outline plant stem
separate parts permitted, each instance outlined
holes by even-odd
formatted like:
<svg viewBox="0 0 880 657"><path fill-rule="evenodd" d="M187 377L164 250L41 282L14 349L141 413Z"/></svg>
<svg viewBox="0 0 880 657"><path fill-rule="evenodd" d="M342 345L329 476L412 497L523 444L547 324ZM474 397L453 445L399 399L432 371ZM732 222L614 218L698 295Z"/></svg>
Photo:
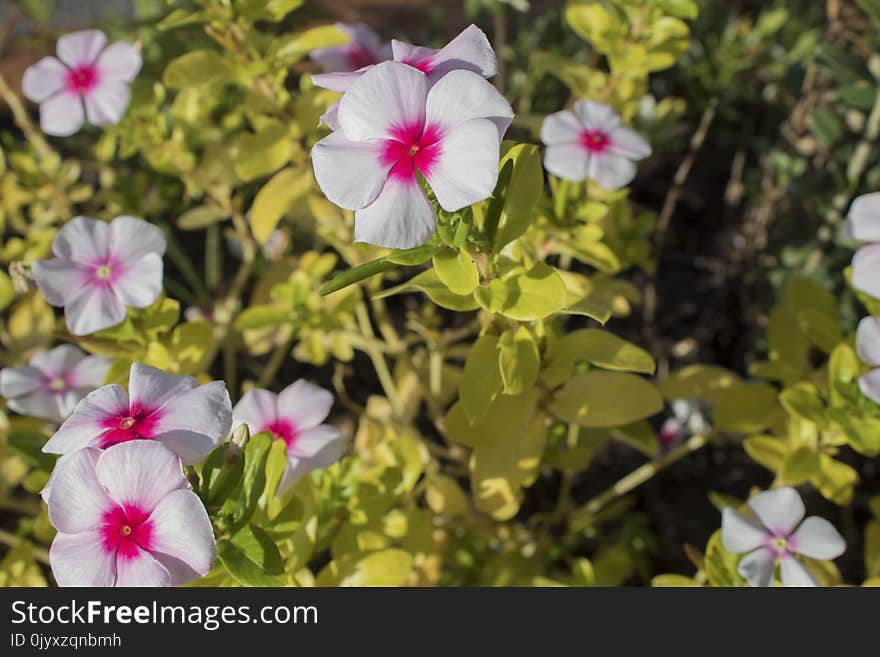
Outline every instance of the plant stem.
<svg viewBox="0 0 880 657"><path fill-rule="evenodd" d="M711 435L695 435L660 458L650 462L646 463L622 478L614 485L582 506L581 512L588 516L593 515L618 498L630 492L669 466L706 445Z"/></svg>
<svg viewBox="0 0 880 657"><path fill-rule="evenodd" d="M398 393L394 380L382 353L369 344L365 344L363 350L370 357L377 375L390 404L395 417L400 417L402 410ZM366 307L363 303L359 303L356 309L356 317L362 333L368 338L373 339L375 336Z"/></svg>
<svg viewBox="0 0 880 657"><path fill-rule="evenodd" d="M262 389L267 386L273 379L286 358L296 339L292 336L276 346L268 362L264 368L255 386Z"/></svg>
<svg viewBox="0 0 880 657"><path fill-rule="evenodd" d="M0 529L0 542L13 548L17 547L24 542L30 542L25 539L9 532ZM48 551L44 549L32 544L34 558L44 564L49 566L49 556Z"/></svg>

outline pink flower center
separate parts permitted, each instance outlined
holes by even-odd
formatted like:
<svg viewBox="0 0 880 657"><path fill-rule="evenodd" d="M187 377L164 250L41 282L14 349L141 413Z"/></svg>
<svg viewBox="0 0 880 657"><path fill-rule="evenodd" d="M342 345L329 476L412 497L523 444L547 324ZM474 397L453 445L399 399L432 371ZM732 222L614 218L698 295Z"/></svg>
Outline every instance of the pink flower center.
<svg viewBox="0 0 880 657"><path fill-rule="evenodd" d="M149 513L135 505L125 504L104 513L99 531L102 539L102 546L106 552L110 553L114 552L118 555L131 560L138 555L138 548L149 551L151 542L152 528L152 522L149 518Z"/></svg>
<svg viewBox="0 0 880 657"><path fill-rule="evenodd" d="M53 374L47 378L44 384L45 388L51 392L56 393L63 392L68 389L69 385L64 374Z"/></svg>
<svg viewBox="0 0 880 657"><path fill-rule="evenodd" d="M391 166L390 176L403 182L412 183L416 182L416 170L420 171L427 178L442 154L441 140L443 135L439 125L429 125L422 128L419 124L414 123L401 127L396 127L391 130L392 138L385 140L380 160L384 166Z"/></svg>
<svg viewBox="0 0 880 657"><path fill-rule="evenodd" d="M793 552L794 548L791 538L787 533L775 533L765 539L765 546L770 550L778 557L783 557Z"/></svg>
<svg viewBox="0 0 880 657"><path fill-rule="evenodd" d="M93 89L98 83L99 78L97 68L91 64L82 64L68 71L65 77L65 86L68 91L79 94L83 94Z"/></svg>
<svg viewBox="0 0 880 657"><path fill-rule="evenodd" d="M86 283L91 286L96 287L107 287L113 284L120 276L122 272L122 264L111 257L105 260L94 262L88 265Z"/></svg>
<svg viewBox="0 0 880 657"><path fill-rule="evenodd" d="M347 52L347 56L352 67L355 70L368 66L378 64L379 62L375 56L367 49L357 44L349 44Z"/></svg>
<svg viewBox="0 0 880 657"><path fill-rule="evenodd" d="M299 433L297 428L291 421L284 419L278 419L265 425L259 432L269 431L275 440L283 440L289 450L295 443Z"/></svg>
<svg viewBox="0 0 880 657"><path fill-rule="evenodd" d="M421 60L406 60L401 62L426 74L430 74L434 70L435 66L433 58L429 58Z"/></svg>
<svg viewBox="0 0 880 657"><path fill-rule="evenodd" d="M154 438L156 426L161 417L161 412L137 405L133 405L127 415L121 414L109 416L101 424L108 430L101 435L101 447L105 449L116 444L133 440Z"/></svg>
<svg viewBox="0 0 880 657"><path fill-rule="evenodd" d="M601 153L608 149L611 144L609 136L603 132L596 130L586 130L581 135L581 145L588 151L595 153Z"/></svg>

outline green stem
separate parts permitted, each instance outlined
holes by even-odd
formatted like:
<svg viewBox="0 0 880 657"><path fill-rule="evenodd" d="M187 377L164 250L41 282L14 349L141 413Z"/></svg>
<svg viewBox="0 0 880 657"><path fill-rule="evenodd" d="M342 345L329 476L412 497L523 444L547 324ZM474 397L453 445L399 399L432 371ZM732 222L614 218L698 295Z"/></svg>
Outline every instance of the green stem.
<svg viewBox="0 0 880 657"><path fill-rule="evenodd" d="M392 375L382 353L377 349L365 343L364 350L370 358L386 396L396 417L400 417L402 409L398 392ZM356 317L362 333L368 338L372 340L375 336L366 307L363 303L359 303L356 309Z"/></svg>
<svg viewBox="0 0 880 657"><path fill-rule="evenodd" d="M292 336L278 345L277 345L264 369L255 385L259 388L265 388L273 379L286 358L296 339Z"/></svg>
<svg viewBox="0 0 880 657"><path fill-rule="evenodd" d="M3 530L0 530L0 542L14 548L25 542L30 542L25 539ZM49 565L49 553L44 549L32 544L34 558L44 564Z"/></svg>

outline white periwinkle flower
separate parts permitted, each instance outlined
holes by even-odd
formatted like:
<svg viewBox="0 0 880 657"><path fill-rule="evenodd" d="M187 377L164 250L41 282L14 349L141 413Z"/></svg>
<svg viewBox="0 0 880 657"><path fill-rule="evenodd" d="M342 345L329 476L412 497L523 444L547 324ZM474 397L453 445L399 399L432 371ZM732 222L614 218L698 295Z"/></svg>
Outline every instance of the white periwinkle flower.
<svg viewBox="0 0 880 657"><path fill-rule="evenodd" d="M859 249L853 256L851 278L853 287L875 298L880 298L880 192L860 196L854 200L848 214L844 232L848 238L868 244Z"/></svg>

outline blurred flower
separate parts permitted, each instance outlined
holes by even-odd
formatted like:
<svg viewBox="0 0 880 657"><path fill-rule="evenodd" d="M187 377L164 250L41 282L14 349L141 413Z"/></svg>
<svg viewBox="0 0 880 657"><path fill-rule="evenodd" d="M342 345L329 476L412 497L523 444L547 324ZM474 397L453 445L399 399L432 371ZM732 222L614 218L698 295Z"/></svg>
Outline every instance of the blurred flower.
<svg viewBox="0 0 880 657"><path fill-rule="evenodd" d="M333 404L331 393L303 380L298 380L287 387L278 394L262 389L254 389L245 394L233 410L233 428L246 423L252 435L269 431L275 440L284 440L287 447L288 464L278 488L278 494L293 485L305 474L313 470L325 468L341 458L343 447L343 438L340 431L333 426L322 423L327 417Z"/></svg>
<svg viewBox="0 0 880 657"><path fill-rule="evenodd" d="M661 428L659 435L660 445L665 449L671 448L680 443L687 437L708 432L712 428L706 417L704 403L695 397L691 399L675 399L671 403L672 416L666 419Z"/></svg>
<svg viewBox="0 0 880 657"><path fill-rule="evenodd" d="M142 220L127 216L121 216L108 223L85 217L76 217L61 228L53 241L52 249L57 258L35 262L32 268L33 278L48 302L54 306L63 306L68 328L73 335L86 335L121 323L126 318L126 306L144 308L155 302L162 290L163 265L162 258L166 246L165 237L160 229Z"/></svg>
<svg viewBox="0 0 880 657"><path fill-rule="evenodd" d="M408 65L421 71L427 75L429 87L453 70L469 70L487 79L497 74L497 61L495 53L484 32L472 24L444 47L438 50L413 45L396 40L392 41L393 60ZM355 70L311 76L316 86L343 93L373 66L369 65ZM338 102L330 107L321 120L333 130L338 130Z"/></svg>
<svg viewBox="0 0 880 657"><path fill-rule="evenodd" d="M119 444L107 450L83 449L58 462L53 475L53 494L48 503L49 520L58 531L50 548L50 565L59 586L169 586L182 584L205 575L212 567L217 551L210 520L199 497L190 490L179 460L173 453L158 443L139 441Z"/></svg>
<svg viewBox="0 0 880 657"><path fill-rule="evenodd" d="M854 240L872 244L860 248L853 256L851 278L853 287L875 298L880 298L880 193L871 193L856 198L850 208L844 230L845 236Z"/></svg>
<svg viewBox="0 0 880 657"><path fill-rule="evenodd" d="M92 391L104 383L110 364L108 359L98 356L89 356L76 346L66 344L34 355L27 366L0 369L0 395L7 398L7 406L16 413L60 422L72 413L77 403Z"/></svg>
<svg viewBox="0 0 880 657"><path fill-rule="evenodd" d="M392 53L391 44L387 42L383 43L375 31L363 23L353 24L336 23L336 27L350 37L350 43L340 46L316 49L309 56L327 73L356 71L364 67L373 65L392 59Z"/></svg>
<svg viewBox="0 0 880 657"><path fill-rule="evenodd" d="M582 100L575 103L572 111L560 111L547 116L542 125L541 138L546 146L545 167L552 174L569 181L580 182L588 178L594 180L607 189L614 190L624 187L634 178L636 171L634 162L649 156L652 148L639 133L622 125L619 117L610 106L588 100Z"/></svg>
<svg viewBox="0 0 880 657"><path fill-rule="evenodd" d="M201 385L192 377L174 375L140 363L131 366L128 391L116 384L101 387L85 397L43 448L46 453L67 454L87 447L105 449L117 444L137 440L159 441L180 457L185 465L199 463L229 433L231 421L231 403L224 381L215 381Z"/></svg>
<svg viewBox="0 0 880 657"><path fill-rule="evenodd" d="M748 503L761 525L731 508L725 508L722 517L722 541L726 549L735 553L749 553L739 561L738 572L753 586L769 586L773 584L776 561L780 564L781 579L784 586L819 586L809 570L793 555L800 555L817 559L832 559L841 555L846 547L844 539L827 520L814 516L804 519L805 509L801 498L792 487L784 487L763 492L751 498Z"/></svg>
<svg viewBox="0 0 880 657"><path fill-rule="evenodd" d="M436 229L436 212L420 187L418 173L427 180L441 208L453 212L490 196L497 181L500 141L514 115L509 104L494 87L474 72L460 70L449 73L431 88L425 73L400 63L387 62L372 68L350 88L340 102L339 117L340 129L316 144L311 153L317 182L329 200L346 209L355 210L355 241L393 248L410 248L424 243Z"/></svg>
<svg viewBox="0 0 880 657"><path fill-rule="evenodd" d="M32 101L40 104L40 124L45 133L57 136L70 136L81 128L85 119L95 125L117 124L128 107L131 96L129 86L141 68L142 60L139 51L129 43L119 41L107 46L107 37L99 30L83 30L62 36L57 43L57 57L45 57L25 71L22 81L23 94Z"/></svg>
<svg viewBox="0 0 880 657"><path fill-rule="evenodd" d="M880 317L864 317L859 324L856 336L856 349L860 359L874 369L858 379L860 389L864 395L880 405Z"/></svg>

